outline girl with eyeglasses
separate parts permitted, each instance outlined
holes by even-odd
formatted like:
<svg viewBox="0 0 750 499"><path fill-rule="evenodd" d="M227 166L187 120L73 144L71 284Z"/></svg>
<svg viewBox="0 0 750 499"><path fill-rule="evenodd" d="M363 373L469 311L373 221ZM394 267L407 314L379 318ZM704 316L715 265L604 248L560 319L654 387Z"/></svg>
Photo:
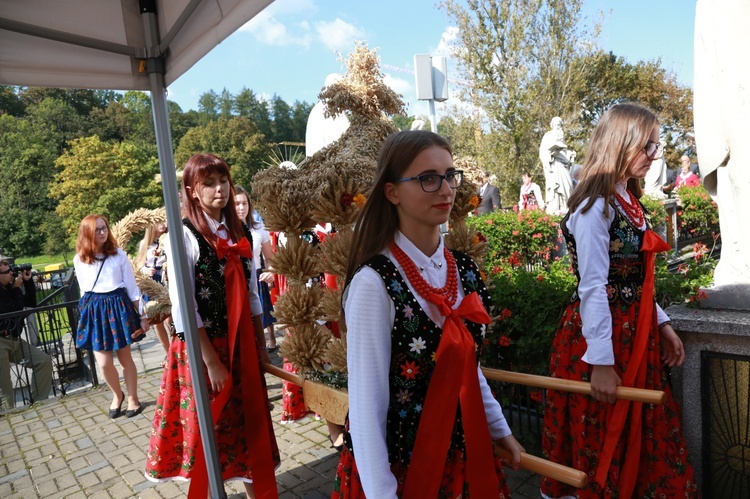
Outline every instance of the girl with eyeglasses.
<svg viewBox="0 0 750 499"><path fill-rule="evenodd" d="M584 395L548 390L544 423L543 450L549 460L586 472L590 479L586 489L576 489L548 478L542 479L542 494L544 498L657 497L697 497L693 467L688 462L685 442L680 429L679 411L666 378L665 366L681 366L685 355L683 344L670 325L669 318L654 300L654 254L671 249L650 227L640 201L642 181L659 152L659 122L651 111L637 104L623 103L609 108L595 127L581 171L581 180L569 199L569 212L560 223L579 284L561 320L553 345L550 366L552 377L591 382L592 395ZM665 391L667 395L664 405L651 405L615 399L616 389L619 385Z"/></svg>
<svg viewBox="0 0 750 499"><path fill-rule="evenodd" d="M343 299L347 337L349 412L346 423L345 444L338 466L333 498L509 497L501 462L495 453L492 442L498 442L513 454L512 465L517 468L522 447L513 437L498 403L492 396L478 363L488 316L489 297L477 267L467 255L446 249L439 225L447 223L463 175L454 168L451 148L444 138L430 131L401 131L389 136L379 152L374 187L355 225Z"/></svg>
<svg viewBox="0 0 750 499"><path fill-rule="evenodd" d="M119 374L113 360L113 351L123 369L123 375L128 394L125 416L132 417L141 412L142 408L137 391L137 370L132 357L130 344L144 338L149 326L145 316L139 316L138 309L140 294L130 262L125 252L120 248L110 231L107 219L100 215L87 215L81 222L77 238L74 265L76 276L82 295L79 301L79 320L76 335L76 348L92 350L105 380L114 396L108 414L111 419L119 418L125 397L120 385Z"/></svg>
<svg viewBox="0 0 750 499"><path fill-rule="evenodd" d="M227 163L212 154L196 154L188 160L183 170L182 189L183 225L177 229L183 236L192 295L190 314L194 314L207 384L222 480L241 480L248 498L276 496L275 468L281 462L269 411L270 406L261 362L270 362L261 321L262 310L258 296L250 233L244 227L235 208L235 191ZM169 285L174 331L156 405L146 464L146 477L153 481L172 479L191 479L190 496L205 496L209 489L184 332L187 325L183 323L176 280L171 278ZM171 246L166 244L167 261L174 262Z"/></svg>

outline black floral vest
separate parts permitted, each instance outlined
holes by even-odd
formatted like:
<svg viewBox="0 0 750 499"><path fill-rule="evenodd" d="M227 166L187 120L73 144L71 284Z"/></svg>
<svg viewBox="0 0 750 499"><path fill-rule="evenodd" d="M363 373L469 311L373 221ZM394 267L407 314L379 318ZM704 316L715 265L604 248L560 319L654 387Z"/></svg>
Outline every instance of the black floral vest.
<svg viewBox="0 0 750 499"><path fill-rule="evenodd" d="M640 299L645 273L643 255L640 251L642 245L645 232L634 225L611 201L610 208L614 210L615 215L609 230L609 256L610 262L607 289L607 294L610 306L618 304L628 306ZM567 228L568 214L563 219L560 224L575 273L579 283L578 259L575 239ZM576 301L578 297L577 290L571 298L571 302Z"/></svg>
<svg viewBox="0 0 750 499"><path fill-rule="evenodd" d="M183 219L183 223L193 234L198 242L199 250L199 256L194 268L195 282L195 297L199 312L209 338L227 336L227 305L226 288L224 276L224 269L226 262L226 258L219 260L215 250L204 238L188 219ZM241 258L246 279L249 289L252 267L252 257L250 258ZM245 234L252 248L252 238L249 231L245 230Z"/></svg>
<svg viewBox="0 0 750 499"><path fill-rule="evenodd" d="M395 306L395 318L391 336L391 359L389 373L389 387L390 395L387 416L387 445L390 462L409 463L415 441L429 382L435 367L435 355L440 341L442 330L427 315L421 307L392 261L384 255L379 255L364 263L380 275ZM475 291L479 293L486 310L490 310L490 297L475 263L464 253L453 251L462 285L466 296ZM464 435L460 412L458 407L451 442L451 450L464 448ZM466 320L467 328L473 336L477 347L476 353L477 363L483 346L484 326ZM347 431L345 437L348 448L352 448L351 438Z"/></svg>

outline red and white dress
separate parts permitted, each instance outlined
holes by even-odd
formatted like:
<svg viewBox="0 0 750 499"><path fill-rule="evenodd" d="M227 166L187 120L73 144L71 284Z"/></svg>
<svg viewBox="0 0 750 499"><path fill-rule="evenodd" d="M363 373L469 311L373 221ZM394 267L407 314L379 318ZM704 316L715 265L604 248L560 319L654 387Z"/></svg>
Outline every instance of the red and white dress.
<svg viewBox="0 0 750 499"><path fill-rule="evenodd" d="M579 284L561 320L553 343L550 370L553 377L589 382L593 365L611 365L623 381L623 385L664 391L667 396L664 405L654 405L619 401L614 405L597 402L592 396L548 390L544 422L543 451L547 459L586 472L589 478L588 487L577 489L548 478L542 479L542 495L546 498L599 498L603 497L664 498L672 499L698 497L693 468L689 462L678 414L661 358L659 325L669 319L653 299L653 253L669 247L648 228L641 214L635 222L626 211L643 212L640 204L632 197L632 203L610 200L610 217L603 216L604 198L599 198L585 214L578 209L564 218L561 225ZM621 432L608 432L614 421L624 421ZM622 200L630 197L623 184L618 184L617 191Z"/></svg>

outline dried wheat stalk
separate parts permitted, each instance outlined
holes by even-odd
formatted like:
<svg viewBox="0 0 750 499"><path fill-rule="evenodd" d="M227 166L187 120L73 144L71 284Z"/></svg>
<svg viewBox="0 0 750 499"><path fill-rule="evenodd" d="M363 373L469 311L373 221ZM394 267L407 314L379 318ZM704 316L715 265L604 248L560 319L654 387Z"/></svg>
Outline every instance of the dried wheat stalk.
<svg viewBox="0 0 750 499"><path fill-rule="evenodd" d="M325 288L323 291L319 309L321 314L320 319L327 322L341 322L343 317L341 304L342 294L342 289L337 289Z"/></svg>
<svg viewBox="0 0 750 499"><path fill-rule="evenodd" d="M305 284L294 284L287 287L285 291L274 306L274 314L280 324L290 326L296 327L302 324L315 322L321 314L319 309L322 292L318 286L307 287Z"/></svg>
<svg viewBox="0 0 750 499"><path fill-rule="evenodd" d="M349 226L333 235L326 238L319 246L320 251L317 259L319 271L334 275L338 277L345 277L348 261L349 252L352 244L353 233Z"/></svg>
<svg viewBox="0 0 750 499"><path fill-rule="evenodd" d="M448 248L460 251L465 253L475 261L481 268L481 263L484 259L489 245L487 241L480 237L478 232L467 226L464 219L460 219L452 224L450 233L445 236L445 243Z"/></svg>
<svg viewBox="0 0 750 499"><path fill-rule="evenodd" d="M325 356L329 343L333 337L327 328L316 323L305 323L295 327L287 336L285 341L281 344L280 351L283 357L292 362L294 366L298 368L303 376L306 371L313 370L323 370L323 365L326 361Z"/></svg>
<svg viewBox="0 0 750 499"><path fill-rule="evenodd" d="M332 370L343 372L347 372L347 356L346 352L347 350L346 335L342 333L340 338L333 338L330 342L327 350L325 356L330 365Z"/></svg>
<svg viewBox="0 0 750 499"><path fill-rule="evenodd" d="M153 210L142 208L137 209L127 215L111 227L112 234L120 247L126 247L131 238L133 233L141 231L158 223L167 223L166 212L165 208L161 207Z"/></svg>
<svg viewBox="0 0 750 499"><path fill-rule="evenodd" d="M295 284L306 283L309 279L319 275L316 262L316 253L318 250L312 245L299 237L291 236L284 245L279 245L273 259L273 268L275 272L286 276L291 284Z"/></svg>

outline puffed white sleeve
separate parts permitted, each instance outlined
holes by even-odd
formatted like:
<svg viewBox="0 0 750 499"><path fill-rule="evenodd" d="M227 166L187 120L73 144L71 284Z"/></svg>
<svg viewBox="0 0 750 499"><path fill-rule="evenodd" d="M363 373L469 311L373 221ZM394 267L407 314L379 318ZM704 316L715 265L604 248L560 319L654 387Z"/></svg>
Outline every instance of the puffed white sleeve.
<svg viewBox="0 0 750 499"><path fill-rule="evenodd" d="M487 420L491 436L494 441L506 437L512 433L510 428L502 411L500 404L494 397L484 375L480 367L478 367L478 378Z"/></svg>
<svg viewBox="0 0 750 499"><path fill-rule="evenodd" d="M129 298L133 302L140 300L141 294L136 282L132 267L130 263L129 259L123 250L118 248L118 262L123 282Z"/></svg>
<svg viewBox="0 0 750 499"><path fill-rule="evenodd" d="M391 352L391 331L395 317L395 308L387 293L382 278L371 268L363 267L353 278L346 290L344 309L347 327L347 354L350 431L357 465L363 489L367 497L391 499L396 498L397 482L390 469L386 440L386 425L389 400L389 382L388 377Z"/></svg>
<svg viewBox="0 0 750 499"><path fill-rule="evenodd" d="M612 342L612 321L607 294L607 287L610 262L609 257L609 229L615 213L610 209L610 217L604 216L603 211L605 200L599 197L586 213L574 212L569 219L568 226L575 238L580 279L578 290L581 304L580 311L583 327L582 333L587 343L587 350L581 359L591 365L614 365L614 354ZM580 206L585 206L588 200L584 200Z"/></svg>
<svg viewBox="0 0 750 499"><path fill-rule="evenodd" d="M186 259L185 263L188 276L188 285L191 295L193 306L193 311L198 328L204 327L203 321L198 311L197 301L195 299L195 265L199 256L199 250L198 243L191 231L183 225L183 238L186 254ZM181 271L173 265L170 269L169 292L172 310L172 319L175 326L175 330L179 333L184 333L185 329L183 322L182 314L178 298L179 294L176 274ZM168 239L165 245L165 251L169 262L175 262L170 243Z"/></svg>

